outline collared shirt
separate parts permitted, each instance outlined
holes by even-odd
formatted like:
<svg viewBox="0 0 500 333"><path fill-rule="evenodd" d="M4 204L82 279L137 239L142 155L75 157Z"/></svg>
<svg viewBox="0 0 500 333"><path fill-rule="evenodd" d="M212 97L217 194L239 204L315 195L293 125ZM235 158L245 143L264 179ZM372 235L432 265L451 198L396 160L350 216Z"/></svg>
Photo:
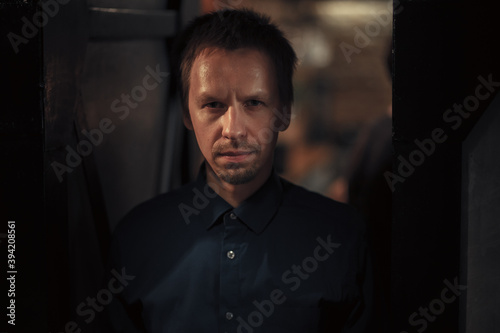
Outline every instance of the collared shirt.
<svg viewBox="0 0 500 333"><path fill-rule="evenodd" d="M108 308L115 331L120 332L184 333L189 332L247 333L268 332L276 333L351 332L379 332L373 326L373 282L363 225L349 206L334 201L283 180L274 172L260 189L235 209L225 201L207 184L203 170L194 182L142 204L132 210L120 224L115 232L111 250L110 268L127 275L128 280Z"/></svg>

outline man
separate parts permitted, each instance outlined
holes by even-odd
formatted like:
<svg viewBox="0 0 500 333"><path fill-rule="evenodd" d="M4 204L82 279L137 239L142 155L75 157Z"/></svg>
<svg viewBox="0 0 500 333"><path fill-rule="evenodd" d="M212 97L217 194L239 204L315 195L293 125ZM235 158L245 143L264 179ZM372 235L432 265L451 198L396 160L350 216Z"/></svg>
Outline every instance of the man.
<svg viewBox="0 0 500 333"><path fill-rule="evenodd" d="M294 185L280 178L273 170L273 152L279 132L288 127L293 96L292 77L296 61L295 53L281 32L265 17L247 10L225 10L197 18L181 37L180 56L181 95L184 107L184 125L193 131L205 160L196 181L181 188L148 201L132 210L116 230L111 252L111 268L127 273L130 280L109 307L111 320L116 332L244 332L301 333L324 332L375 332L372 309L374 300L370 263L362 225L349 207Z"/></svg>

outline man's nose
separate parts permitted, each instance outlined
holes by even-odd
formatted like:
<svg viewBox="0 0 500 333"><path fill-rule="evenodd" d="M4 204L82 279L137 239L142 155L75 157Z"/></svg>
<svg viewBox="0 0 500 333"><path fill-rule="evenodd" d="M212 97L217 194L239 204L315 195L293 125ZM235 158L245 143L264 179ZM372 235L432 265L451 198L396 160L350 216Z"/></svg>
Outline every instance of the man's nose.
<svg viewBox="0 0 500 333"><path fill-rule="evenodd" d="M222 118L222 136L231 140L236 140L242 138L246 136L246 130L244 110L239 106L229 106Z"/></svg>

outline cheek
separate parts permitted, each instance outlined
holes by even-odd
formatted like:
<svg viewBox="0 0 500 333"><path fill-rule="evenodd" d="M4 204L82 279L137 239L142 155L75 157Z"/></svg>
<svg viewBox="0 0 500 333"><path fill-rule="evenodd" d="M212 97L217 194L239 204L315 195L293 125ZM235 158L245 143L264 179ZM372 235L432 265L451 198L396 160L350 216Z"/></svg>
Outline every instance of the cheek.
<svg viewBox="0 0 500 333"><path fill-rule="evenodd" d="M207 157L206 154L211 152L213 146L217 139L216 133L216 129L212 126L202 123L194 121L193 123L194 131L198 145L202 153Z"/></svg>
<svg viewBox="0 0 500 333"><path fill-rule="evenodd" d="M254 126L255 130L253 131L253 135L256 141L261 145L262 149L264 149L268 146L272 146L269 149L273 147L277 139L278 133L272 130L271 123L272 119L267 119L267 117L264 121L260 121L258 125Z"/></svg>

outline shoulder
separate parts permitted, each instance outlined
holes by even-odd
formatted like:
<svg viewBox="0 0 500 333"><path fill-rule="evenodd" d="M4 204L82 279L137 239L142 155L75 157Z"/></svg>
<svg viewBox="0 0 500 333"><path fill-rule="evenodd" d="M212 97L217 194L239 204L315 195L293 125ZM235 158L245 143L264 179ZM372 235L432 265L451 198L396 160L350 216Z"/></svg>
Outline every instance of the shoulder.
<svg viewBox="0 0 500 333"><path fill-rule="evenodd" d="M192 190L196 183L190 183L178 189L157 196L138 205L128 212L113 231L111 241L109 252L110 263L118 267L125 266L129 267L132 271L137 272L144 267L146 258L152 258L158 253L166 253L166 247L186 239L186 238L193 230L192 226L188 227L185 223L179 208L179 205L187 200L192 200Z"/></svg>
<svg viewBox="0 0 500 333"><path fill-rule="evenodd" d="M333 213L335 214L350 215L355 214L355 210L350 206L344 203L339 202L318 193L306 189L300 186L294 184L284 179L281 179L283 187L283 205L286 206L293 207L315 211L322 214L329 214Z"/></svg>
<svg viewBox="0 0 500 333"><path fill-rule="evenodd" d="M116 228L113 234L115 238L130 235L136 236L140 233L149 232L153 233L157 230L165 225L169 225L169 227L174 227L178 223L171 223L176 220L182 219L182 215L180 214L179 205L192 199L192 194L191 190L196 184L190 183L179 188L169 192L161 194L138 205L131 209L119 223Z"/></svg>
<svg viewBox="0 0 500 333"><path fill-rule="evenodd" d="M343 228L352 229L352 231L365 233L365 224L357 211L351 206L347 204L339 202L315 192L310 191L300 186L294 184L286 180L281 179L283 187L283 197L282 208L294 215L305 215L315 222Z"/></svg>

